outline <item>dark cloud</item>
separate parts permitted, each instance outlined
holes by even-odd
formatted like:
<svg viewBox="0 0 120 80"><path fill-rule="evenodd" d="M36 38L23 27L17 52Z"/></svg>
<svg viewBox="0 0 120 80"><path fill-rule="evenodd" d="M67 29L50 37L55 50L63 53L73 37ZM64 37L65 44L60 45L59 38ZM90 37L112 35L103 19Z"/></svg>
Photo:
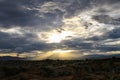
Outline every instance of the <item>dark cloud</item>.
<svg viewBox="0 0 120 80"><path fill-rule="evenodd" d="M72 1L71 5L67 6L66 7L66 12L65 17L70 17L76 14L78 12L76 11L81 12L86 9L90 7L91 5L90 4L91 0L76 0L74 1L70 0ZM69 2L69 0L68 0L68 4ZM65 0L63 1L66 2Z"/></svg>
<svg viewBox="0 0 120 80"><path fill-rule="evenodd" d="M18 53L29 52L37 50L42 51L47 51L51 50L52 47L47 44L41 42L37 43L38 42L34 43L31 43L23 44L20 46L15 48L14 51Z"/></svg>
<svg viewBox="0 0 120 80"><path fill-rule="evenodd" d="M107 5L116 4L114 3L119 3L120 1L118 0L113 0L115 1L111 0L90 0L92 5L95 6L101 5L100 6L105 4Z"/></svg>
<svg viewBox="0 0 120 80"><path fill-rule="evenodd" d="M98 42L98 41L93 41L91 42L90 40L82 40L80 41L80 40L76 41L73 40L73 41L67 41L64 43L67 47L71 49L74 49L74 50L80 50L80 52L87 52L88 51L94 53L94 51L98 51L103 53L103 52L119 51L120 50L120 45L109 45L110 44L106 45L104 43L102 43L102 40ZM114 40L113 41L114 41ZM106 42L107 43L107 42ZM93 52L92 51L93 51ZM81 53L82 54L82 53Z"/></svg>
<svg viewBox="0 0 120 80"><path fill-rule="evenodd" d="M28 42L27 39L28 38L30 37L25 37L27 38L23 37L17 37L15 38L9 34L1 32L0 33L0 49L9 49L13 50L17 47L21 45L26 44Z"/></svg>
<svg viewBox="0 0 120 80"><path fill-rule="evenodd" d="M9 27L18 26L23 27L25 26L30 27L37 26L41 27L46 25L46 21L48 25L51 24L52 26L52 21L55 19L56 19L56 14L54 14L48 13L44 14L45 18L44 17L40 17L36 16L36 15L40 14L38 10L32 8L37 8L38 4L39 6L48 1L53 1L51 0L43 0L45 1L41 0L23 0L25 1L12 0L11 2L8 0L3 0L5 1L1 1L0 4L0 25L1 25L0 27L4 27L9 28ZM31 8L31 10L30 10L26 8ZM49 20L52 18L53 20Z"/></svg>
<svg viewBox="0 0 120 80"><path fill-rule="evenodd" d="M34 24L32 20L32 19L36 18L38 18L33 15L37 12L35 11L28 11L28 10L24 8L26 1L28 1L28 5L29 3L29 1L27 0L21 1L14 0L10 2L11 1L5 0L1 2L0 3L0 17L1 15L0 22L1 26L5 27L18 26L30 26L31 23L31 25Z"/></svg>
<svg viewBox="0 0 120 80"><path fill-rule="evenodd" d="M12 37L14 36L6 33L0 32L0 52L10 52L8 53L17 52L21 53L24 52L28 52L36 50L41 50L46 51L50 49L51 47L45 43L41 42L38 42L32 41L31 37L32 39L33 37L36 38L34 35L30 34L24 34L27 36L21 37Z"/></svg>
<svg viewBox="0 0 120 80"><path fill-rule="evenodd" d="M104 52L116 51L120 51L120 47L115 45L101 45L101 46L96 48L96 49L101 51Z"/></svg>
<svg viewBox="0 0 120 80"><path fill-rule="evenodd" d="M120 38L120 28L116 28L111 31L106 34L108 34L108 38L117 39L115 38Z"/></svg>
<svg viewBox="0 0 120 80"><path fill-rule="evenodd" d="M94 36L87 39L85 40L87 40L90 41L88 40L93 41L103 41L109 39L114 39L112 40L117 39L119 39L120 37L120 28L118 28L120 27L116 28L110 31L105 33L104 35L100 36Z"/></svg>
<svg viewBox="0 0 120 80"><path fill-rule="evenodd" d="M120 25L120 21L118 17L118 19L115 19L111 17L108 15L96 15L92 17L94 18L93 19L97 20L98 22L107 24Z"/></svg>
<svg viewBox="0 0 120 80"><path fill-rule="evenodd" d="M72 39L74 40L69 41L71 40L65 41L61 44L64 44L68 49L79 50L81 55L82 53L80 52L85 52L93 50L96 50L95 47L98 46L97 43L93 42L95 41L92 41L88 40L90 41L83 39ZM97 44L96 45L96 46L93 45Z"/></svg>

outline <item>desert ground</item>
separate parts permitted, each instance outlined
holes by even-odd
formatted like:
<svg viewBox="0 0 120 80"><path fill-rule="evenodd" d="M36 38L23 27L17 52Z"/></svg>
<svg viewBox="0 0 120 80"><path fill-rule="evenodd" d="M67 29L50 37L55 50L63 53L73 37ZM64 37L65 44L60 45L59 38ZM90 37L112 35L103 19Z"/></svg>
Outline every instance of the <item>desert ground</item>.
<svg viewBox="0 0 120 80"><path fill-rule="evenodd" d="M0 61L0 80L120 80L120 59L118 58L111 58L111 59L93 60L85 59L87 60L48 60L36 61L14 60L5 61L3 60Z"/></svg>

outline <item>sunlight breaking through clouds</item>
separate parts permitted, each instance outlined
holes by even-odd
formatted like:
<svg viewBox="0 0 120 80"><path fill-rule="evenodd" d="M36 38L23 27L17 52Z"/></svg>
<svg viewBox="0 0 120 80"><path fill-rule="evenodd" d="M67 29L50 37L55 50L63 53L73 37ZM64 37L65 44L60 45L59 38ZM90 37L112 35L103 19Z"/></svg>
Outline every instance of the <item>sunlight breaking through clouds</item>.
<svg viewBox="0 0 120 80"><path fill-rule="evenodd" d="M36 59L38 60L43 59L55 59L66 60L75 59L79 57L80 55L77 56L76 53L78 51L74 50L67 50L57 49L55 50L49 51L45 53L43 53L39 55L38 56L33 58L33 60Z"/></svg>
<svg viewBox="0 0 120 80"><path fill-rule="evenodd" d="M60 28L56 28L52 30L45 32L38 32L38 37L42 40L47 42L48 43L59 43L64 40L69 40L75 38L80 38L85 39L95 36L103 36L105 33L110 31L114 29L114 26L101 23L97 22L96 20L92 19L92 15L93 15L97 14L94 11L94 9L90 10L92 11L87 11L80 13L79 14L74 16L70 18L64 18L63 20L63 24Z"/></svg>
<svg viewBox="0 0 120 80"><path fill-rule="evenodd" d="M13 53L18 54L23 57L31 59L40 59L40 60L49 58L54 59L77 59L83 56L98 54L111 54L116 53L114 54L119 54L120 48L120 5L119 6L120 1L116 0L61 0L60 1L56 0L51 1L47 0L31 0L19 1L15 0L12 2L7 1L9 0L4 0L0 1L0 11L1 9L0 17L1 15L0 22L0 54L3 55L13 55ZM8 5L5 4L10 4Z"/></svg>

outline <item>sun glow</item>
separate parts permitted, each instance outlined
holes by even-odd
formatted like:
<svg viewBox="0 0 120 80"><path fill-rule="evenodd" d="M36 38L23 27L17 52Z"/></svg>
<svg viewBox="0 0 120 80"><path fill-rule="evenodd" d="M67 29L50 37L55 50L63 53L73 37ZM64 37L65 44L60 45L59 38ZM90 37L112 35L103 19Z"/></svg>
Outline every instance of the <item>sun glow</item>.
<svg viewBox="0 0 120 80"><path fill-rule="evenodd" d="M70 35L74 34L73 33L69 31L62 31L64 32L58 33L59 32L51 33L48 37L48 43L59 43L63 40L68 39Z"/></svg>
<svg viewBox="0 0 120 80"><path fill-rule="evenodd" d="M65 60L63 59L67 60L72 59L78 56L75 55L75 52L77 51L73 50L67 50L57 49L50 52L54 54L54 55L50 57L53 59L58 59Z"/></svg>
<svg viewBox="0 0 120 80"><path fill-rule="evenodd" d="M69 53L73 51L71 50L64 50L59 49L52 51L52 52L56 54L60 54Z"/></svg>
<svg viewBox="0 0 120 80"><path fill-rule="evenodd" d="M50 51L43 53L45 54L40 54L33 59L39 60L50 59L56 59L65 60L63 59L67 60L66 59L68 60L73 59L77 57L79 56L77 55L76 57L76 53L75 55L76 51L74 50L66 50L60 49L57 49Z"/></svg>

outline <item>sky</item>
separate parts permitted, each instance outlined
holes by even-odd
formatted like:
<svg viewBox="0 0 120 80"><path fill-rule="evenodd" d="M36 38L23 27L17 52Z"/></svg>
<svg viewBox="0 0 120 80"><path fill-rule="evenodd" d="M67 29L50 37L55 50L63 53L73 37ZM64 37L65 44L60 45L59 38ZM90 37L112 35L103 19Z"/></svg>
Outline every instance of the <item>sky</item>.
<svg viewBox="0 0 120 80"><path fill-rule="evenodd" d="M85 57L83 56L92 55L101 55L120 54L120 5L120 0L10 0L0 0L0 56L8 56L24 58L33 60L54 59L79 59Z"/></svg>

